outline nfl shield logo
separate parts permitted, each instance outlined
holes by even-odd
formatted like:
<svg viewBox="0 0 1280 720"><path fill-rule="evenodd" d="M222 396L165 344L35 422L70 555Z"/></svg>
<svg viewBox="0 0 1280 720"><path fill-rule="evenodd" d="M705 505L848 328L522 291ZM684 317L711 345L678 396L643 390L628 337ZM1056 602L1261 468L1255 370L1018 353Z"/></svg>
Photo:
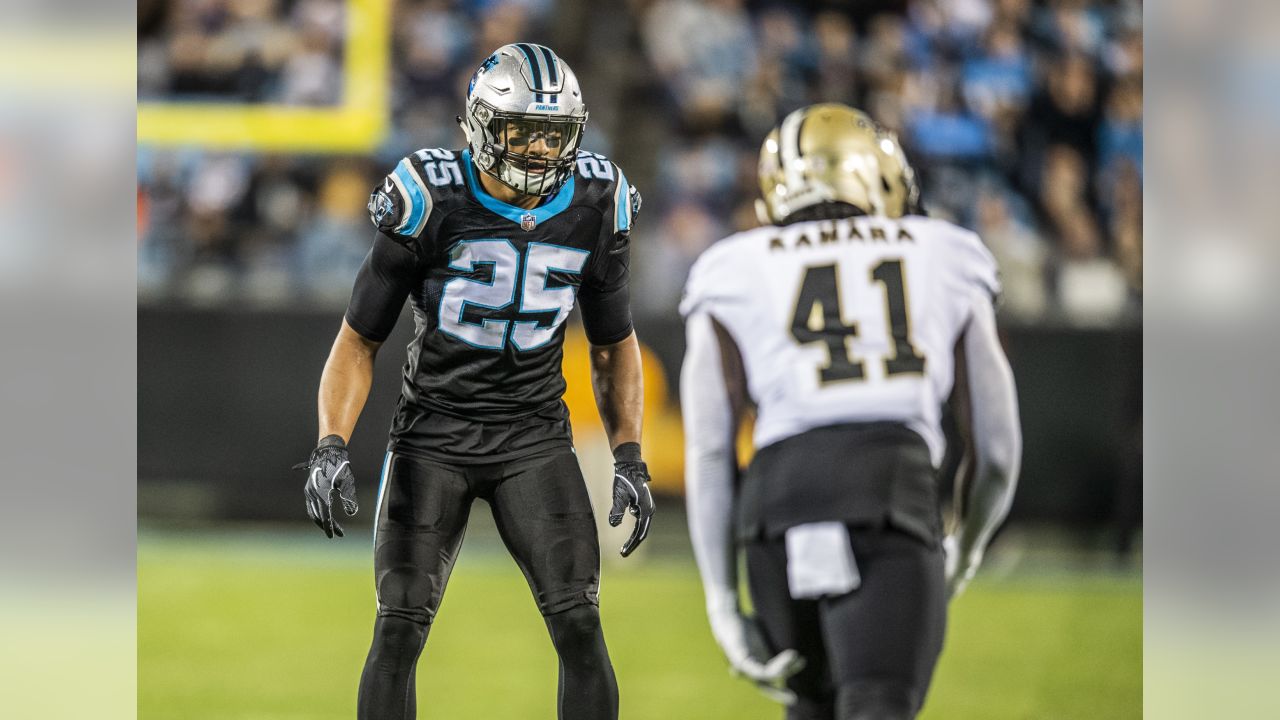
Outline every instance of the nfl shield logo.
<svg viewBox="0 0 1280 720"><path fill-rule="evenodd" d="M536 225L536 218L534 214L530 213L527 213L521 216L521 228L525 231L530 231L534 229Z"/></svg>

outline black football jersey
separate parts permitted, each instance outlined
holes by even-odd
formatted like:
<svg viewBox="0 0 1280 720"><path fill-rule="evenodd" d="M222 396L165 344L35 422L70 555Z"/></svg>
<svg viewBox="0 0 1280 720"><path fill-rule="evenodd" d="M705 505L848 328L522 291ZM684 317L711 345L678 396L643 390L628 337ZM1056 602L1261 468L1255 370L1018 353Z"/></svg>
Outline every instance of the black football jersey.
<svg viewBox="0 0 1280 720"><path fill-rule="evenodd" d="M499 200L485 192L467 150L425 149L404 158L373 193L368 208L379 233L357 279L346 321L359 334L377 342L387 338L407 296L413 310L416 331L404 370L402 398L392 428L392 446L451 459L499 460L552 443L568 444L568 423L561 397L566 387L561 368L565 322L579 299L589 340L599 346L624 340L632 331L628 299L629 232L640 200L618 167L597 154L580 152L573 176L536 208L524 209Z"/></svg>

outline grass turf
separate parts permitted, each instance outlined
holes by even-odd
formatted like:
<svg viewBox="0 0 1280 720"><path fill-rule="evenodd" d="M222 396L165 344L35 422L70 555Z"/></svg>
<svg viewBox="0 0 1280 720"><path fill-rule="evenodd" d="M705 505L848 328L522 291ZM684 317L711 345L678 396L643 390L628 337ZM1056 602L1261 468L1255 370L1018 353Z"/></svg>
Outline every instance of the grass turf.
<svg viewBox="0 0 1280 720"><path fill-rule="evenodd" d="M139 551L138 716L147 720L353 718L357 683L370 635L374 611L368 546L349 537L342 546L266 536L243 539L142 537ZM1141 717L1141 581L1089 574L977 582L953 605L946 647L923 716L926 720L1120 719ZM679 557L605 568L601 599L606 634L619 682L623 720L777 720L782 712L743 681L731 678L704 621L701 592L691 559ZM500 552L474 553L464 548L418 670L419 717L554 719L557 667L545 630L521 574Z"/></svg>

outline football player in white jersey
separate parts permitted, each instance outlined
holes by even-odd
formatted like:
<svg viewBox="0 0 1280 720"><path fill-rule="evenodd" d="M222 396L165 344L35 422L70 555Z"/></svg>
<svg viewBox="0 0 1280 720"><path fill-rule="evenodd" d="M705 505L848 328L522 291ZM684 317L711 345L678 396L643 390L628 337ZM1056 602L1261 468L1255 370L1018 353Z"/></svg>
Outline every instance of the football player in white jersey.
<svg viewBox="0 0 1280 720"><path fill-rule="evenodd" d="M1000 289L994 260L974 233L920 212L916 179L896 139L862 112L840 104L820 104L794 111L764 140L759 171L763 199L756 202L765 226L729 237L707 250L692 268L681 307L687 326L687 348L681 379L689 521L713 633L735 670L787 705L787 720L894 720L918 714L943 644L947 603L973 575L1012 500L1022 449L1013 377L997 336L993 303ZM956 486L956 521L949 535L943 532L937 474L945 449L940 406L954 397L967 453ZM735 446L737 431L746 417L754 416L754 457L740 479ZM755 614L749 617L739 608L737 551L745 551L748 588Z"/></svg>

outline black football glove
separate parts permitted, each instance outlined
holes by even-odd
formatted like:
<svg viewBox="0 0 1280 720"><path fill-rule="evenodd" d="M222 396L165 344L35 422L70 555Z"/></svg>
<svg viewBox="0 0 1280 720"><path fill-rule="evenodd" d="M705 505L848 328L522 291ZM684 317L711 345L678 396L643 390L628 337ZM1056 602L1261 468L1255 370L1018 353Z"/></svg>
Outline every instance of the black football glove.
<svg viewBox="0 0 1280 720"><path fill-rule="evenodd" d="M620 551L623 557L629 556L647 536L655 508L654 502L648 486L650 478L646 465L641 459L639 443L629 442L621 445L614 450L615 472L613 486L613 505L608 519L611 526L616 527L621 523L624 513L628 509L637 519L633 532Z"/></svg>
<svg viewBox="0 0 1280 720"><path fill-rule="evenodd" d="M335 536L343 537L344 533L335 516L334 507L340 501L347 516L354 516L358 510L354 476L350 466L348 451L344 441L339 435L329 435L321 440L311 454L308 462L297 465L294 469L307 469L308 476L304 489L308 514L316 524L330 538Z"/></svg>

